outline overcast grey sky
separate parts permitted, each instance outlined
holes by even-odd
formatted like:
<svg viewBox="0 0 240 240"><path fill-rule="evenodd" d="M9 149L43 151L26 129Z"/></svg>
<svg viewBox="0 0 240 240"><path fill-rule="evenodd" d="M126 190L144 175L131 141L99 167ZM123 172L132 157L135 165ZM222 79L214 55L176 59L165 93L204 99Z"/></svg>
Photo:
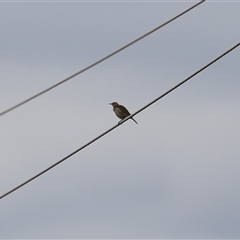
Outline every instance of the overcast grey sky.
<svg viewBox="0 0 240 240"><path fill-rule="evenodd" d="M240 151L240 48L232 52L182 86L135 117L139 124L128 121L101 139L50 171L0 201L0 238L211 238L240 238L240 189L239 185ZM114 114L109 103L115 101L126 106L131 113L136 111L240 41L240 2L213 2L207 1L177 20L115 56L42 96L0 118L1 144L0 159L1 163L0 190L1 195L59 160L116 124L119 120ZM168 20L197 2L192 1L156 2L131 2L22 2L0 2L0 30L1 34L0 55L0 112L73 74Z"/></svg>

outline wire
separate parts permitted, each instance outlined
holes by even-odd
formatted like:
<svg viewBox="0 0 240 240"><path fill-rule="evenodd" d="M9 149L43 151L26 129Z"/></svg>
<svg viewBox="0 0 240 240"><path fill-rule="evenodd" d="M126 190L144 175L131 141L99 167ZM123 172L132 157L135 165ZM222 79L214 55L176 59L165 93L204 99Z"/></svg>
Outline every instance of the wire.
<svg viewBox="0 0 240 240"><path fill-rule="evenodd" d="M231 48L222 54L218 57L213 60L197 71L181 82L176 85L166 92L148 104L134 113L130 116L128 118L132 117L139 113L151 105L165 96L174 90L182 85L193 77L195 76L214 63L232 51L236 48L239 47L240 43L240 42L239 42ZM128 120L127 118L126 120Z"/></svg>
<svg viewBox="0 0 240 240"><path fill-rule="evenodd" d="M39 173L21 184L6 193L1 196L0 195L0 199L1 199L12 193L18 189L22 187L48 171L80 151L99 139L128 120L132 117L136 115L147 108L154 103L164 97L171 92L182 85L201 72L220 59L232 51L240 45L240 42L213 60L197 71L195 72L184 80L179 83L163 94L134 113L123 120L118 124L109 129L81 147L68 155L49 167Z"/></svg>
<svg viewBox="0 0 240 240"><path fill-rule="evenodd" d="M62 84L66 82L80 74L86 71L104 61L120 52L139 41L156 31L188 12L199 5L205 1L206 0L202 0L196 4L179 14L166 22L150 31L122 47L108 55L99 60L83 69L76 73L59 82L44 90L15 105L0 113L0 117L6 114L23 105L40 96L44 94Z"/></svg>

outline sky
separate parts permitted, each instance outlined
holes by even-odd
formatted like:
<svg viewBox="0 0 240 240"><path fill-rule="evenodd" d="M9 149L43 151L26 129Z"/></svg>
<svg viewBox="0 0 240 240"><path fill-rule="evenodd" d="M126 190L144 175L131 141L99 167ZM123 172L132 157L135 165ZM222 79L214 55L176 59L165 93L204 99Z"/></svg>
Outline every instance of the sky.
<svg viewBox="0 0 240 240"><path fill-rule="evenodd" d="M0 200L0 239L93 238L155 238L160 239L195 238L240 238L240 190L239 186L240 152L240 49L239 47L180 87L134 117L139 122L127 121L97 141L33 181ZM240 1L206 1L185 15L111 58L30 102L0 117L1 146L0 157L0 191L1 195L15 187L74 151L107 130L116 125L119 120L108 103L115 101L125 106L132 114L153 100L239 42ZM163 23L196 3L196 1L156 1L60 2L17 1L13 2L0 2L0 29L1 33L0 56L0 112L68 77Z"/></svg>

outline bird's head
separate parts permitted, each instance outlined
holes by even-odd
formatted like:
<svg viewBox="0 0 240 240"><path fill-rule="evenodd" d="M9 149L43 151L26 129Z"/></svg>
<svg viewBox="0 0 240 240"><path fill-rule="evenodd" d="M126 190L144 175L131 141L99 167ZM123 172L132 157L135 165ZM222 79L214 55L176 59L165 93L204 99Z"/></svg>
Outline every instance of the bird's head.
<svg viewBox="0 0 240 240"><path fill-rule="evenodd" d="M108 103L114 107L115 107L119 105L117 102Z"/></svg>

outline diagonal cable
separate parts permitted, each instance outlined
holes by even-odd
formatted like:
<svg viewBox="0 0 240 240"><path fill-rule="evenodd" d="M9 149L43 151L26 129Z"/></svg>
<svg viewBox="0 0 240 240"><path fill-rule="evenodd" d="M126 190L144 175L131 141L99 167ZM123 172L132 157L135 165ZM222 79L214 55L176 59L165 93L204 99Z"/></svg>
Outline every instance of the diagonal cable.
<svg viewBox="0 0 240 240"><path fill-rule="evenodd" d="M57 162L26 181L9 191L1 196L0 195L0 199L1 199L12 193L27 184L40 176L48 171L61 163L77 153L88 146L96 141L113 130L118 127L125 122L130 118L136 115L147 108L151 105L167 95L171 92L179 87L204 70L217 61L232 51L240 45L240 42L239 42L228 50L207 64L179 83L166 92L155 99L134 113L123 120L118 124L109 129L81 147L68 155Z"/></svg>
<svg viewBox="0 0 240 240"><path fill-rule="evenodd" d="M196 4L179 14L174 17L166 22L157 27L143 35L138 38L127 44L115 51L99 60L90 65L76 73L53 85L38 93L13 106L0 113L0 117L6 114L23 105L44 94L53 89L66 82L80 74L99 64L104 61L120 52L134 44L139 41L158 30L168 24L180 17L191 10L199 5L205 1L206 0L202 0Z"/></svg>

